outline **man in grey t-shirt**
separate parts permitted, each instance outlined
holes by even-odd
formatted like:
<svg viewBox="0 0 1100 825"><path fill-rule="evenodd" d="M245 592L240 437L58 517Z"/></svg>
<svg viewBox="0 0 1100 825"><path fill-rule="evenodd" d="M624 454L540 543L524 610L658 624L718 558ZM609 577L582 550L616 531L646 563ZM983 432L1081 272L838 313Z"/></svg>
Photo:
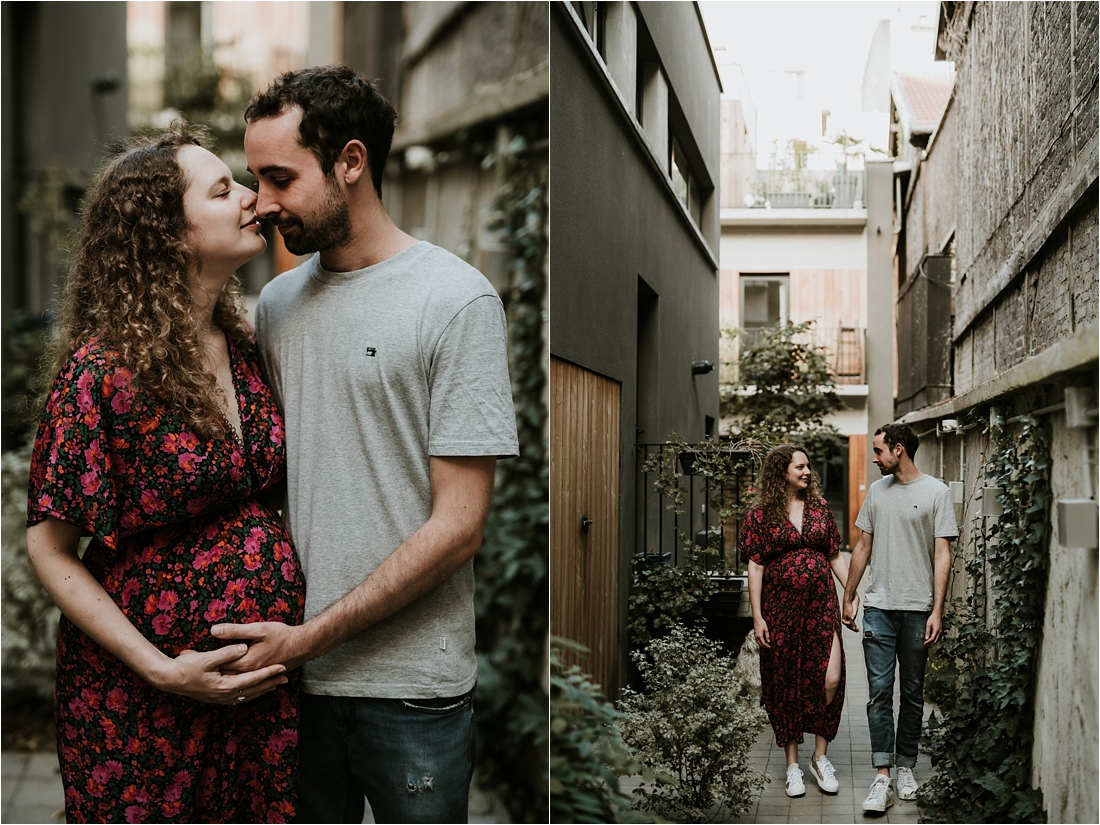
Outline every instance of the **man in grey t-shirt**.
<svg viewBox="0 0 1100 825"><path fill-rule="evenodd" d="M256 309L257 334L271 385L284 410L287 431L288 525L306 575L306 622L298 627L266 623L215 627L216 635L250 642L240 666L251 669L275 662L302 668L299 821L361 823L367 798L376 822L466 822L474 746L471 695L476 677L472 566L490 505L496 459L519 452L507 363L505 318L500 300L482 274L442 249L410 237L392 223L381 201L382 174L397 115L372 82L344 66L288 71L246 108L246 159L258 182L257 214L275 225L293 254L319 254L265 286Z"/></svg>
<svg viewBox="0 0 1100 825"><path fill-rule="evenodd" d="M870 697L867 710L876 776L862 810L881 813L893 804L890 768L896 764L898 796L906 801L916 799L917 787L912 770L916 763L923 715L923 681L929 646L940 640L950 564L950 542L959 535L949 491L945 484L920 472L913 462L920 441L907 425L887 424L876 431L873 441L874 460L884 477L871 485L855 523L863 532L852 554L843 607L843 622L858 632L856 591L865 570L870 569L864 597L864 649ZM895 731L893 701L895 664L900 673L901 701Z"/></svg>

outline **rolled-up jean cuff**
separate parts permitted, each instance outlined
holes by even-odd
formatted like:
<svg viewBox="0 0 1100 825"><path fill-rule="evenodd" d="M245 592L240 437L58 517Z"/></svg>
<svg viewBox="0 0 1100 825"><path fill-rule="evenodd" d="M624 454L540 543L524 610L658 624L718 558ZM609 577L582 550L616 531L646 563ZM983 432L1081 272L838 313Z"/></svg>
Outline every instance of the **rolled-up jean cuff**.
<svg viewBox="0 0 1100 825"><path fill-rule="evenodd" d="M894 755L890 753L880 752L873 752L872 759L874 768L888 768L894 766Z"/></svg>
<svg viewBox="0 0 1100 825"><path fill-rule="evenodd" d="M895 764L900 767L914 768L917 762L917 756L912 756L901 754L900 753L895 755Z"/></svg>

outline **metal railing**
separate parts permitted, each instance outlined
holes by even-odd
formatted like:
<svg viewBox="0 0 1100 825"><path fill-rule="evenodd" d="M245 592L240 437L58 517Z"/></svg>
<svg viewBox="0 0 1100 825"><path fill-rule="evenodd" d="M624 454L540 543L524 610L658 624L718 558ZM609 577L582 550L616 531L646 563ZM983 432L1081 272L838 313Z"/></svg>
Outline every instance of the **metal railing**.
<svg viewBox="0 0 1100 825"><path fill-rule="evenodd" d="M754 187L752 208L814 208L849 209L862 207L865 202L863 171L775 170L758 170Z"/></svg>
<svg viewBox="0 0 1100 825"><path fill-rule="evenodd" d="M636 444L639 477L637 487L637 550L652 561L679 565L694 548L702 549L704 568L714 577L741 576L747 571L737 554L739 522L735 514L723 520L721 510L737 513L749 492L752 480L747 476L721 478L692 474L690 448L685 454L677 444ZM682 506L677 507L656 484L660 473L645 470L656 461L669 473L675 461L683 498Z"/></svg>

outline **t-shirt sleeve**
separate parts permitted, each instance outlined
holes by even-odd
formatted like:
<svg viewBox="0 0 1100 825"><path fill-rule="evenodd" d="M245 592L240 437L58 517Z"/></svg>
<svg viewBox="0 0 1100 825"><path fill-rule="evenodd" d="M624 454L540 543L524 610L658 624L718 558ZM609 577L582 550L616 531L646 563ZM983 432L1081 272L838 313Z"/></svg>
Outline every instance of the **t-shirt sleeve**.
<svg viewBox="0 0 1100 825"><path fill-rule="evenodd" d="M110 465L108 437L114 404L128 404L130 393L116 385L114 372L99 360L78 353L54 382L39 427L32 453L28 488L27 525L31 526L51 517L80 528L85 535L93 535L112 549L117 549L119 524L118 501Z"/></svg>
<svg viewBox="0 0 1100 825"><path fill-rule="evenodd" d="M957 538L959 534L955 513L954 505L951 499L950 490L946 488L939 492L936 498L934 507L935 517L935 538Z"/></svg>
<svg viewBox="0 0 1100 825"><path fill-rule="evenodd" d="M518 440L508 367L507 334L504 312L500 300L494 295L482 295L467 303L449 323L434 348L429 378L430 388L430 419L429 454L436 456L486 456L509 457L518 455Z"/></svg>
<svg viewBox="0 0 1100 825"><path fill-rule="evenodd" d="M855 522L855 526L864 532L873 535L874 531L874 486L872 485L868 488L867 493L861 506Z"/></svg>

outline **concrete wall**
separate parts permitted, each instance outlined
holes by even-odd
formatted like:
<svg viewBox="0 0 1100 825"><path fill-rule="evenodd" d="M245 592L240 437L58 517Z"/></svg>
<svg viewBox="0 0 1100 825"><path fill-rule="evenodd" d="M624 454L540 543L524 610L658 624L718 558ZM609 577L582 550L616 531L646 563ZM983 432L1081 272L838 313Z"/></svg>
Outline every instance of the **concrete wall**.
<svg viewBox="0 0 1100 825"><path fill-rule="evenodd" d="M27 184L44 177L50 167L65 168L78 179L92 173L102 159L106 143L128 135L126 116L126 4L105 2L4 3L3 16L4 93L3 98L3 283L2 310L5 321L16 308L39 312L51 305L60 276L56 253L33 234L16 206Z"/></svg>
<svg viewBox="0 0 1100 825"><path fill-rule="evenodd" d="M551 91L552 198L550 334L551 354L621 383L620 507L621 609L624 616L630 557L635 551L636 443L664 441L674 432L690 440L700 440L718 416L718 372L692 377L692 359L718 360L717 233L708 247L676 198L631 110L633 93L618 87L626 73L620 68L615 82L566 4L551 4ZM691 4L669 4L659 18L648 20L653 36L684 62L684 52L710 53ZM712 146L708 168L716 169L719 90L714 72L690 75L680 68L669 72L670 92L687 100L700 93L695 87L708 89L713 111L690 125L699 131L715 123L713 142L697 134L701 146ZM660 27L676 22L684 40L669 40Z"/></svg>

